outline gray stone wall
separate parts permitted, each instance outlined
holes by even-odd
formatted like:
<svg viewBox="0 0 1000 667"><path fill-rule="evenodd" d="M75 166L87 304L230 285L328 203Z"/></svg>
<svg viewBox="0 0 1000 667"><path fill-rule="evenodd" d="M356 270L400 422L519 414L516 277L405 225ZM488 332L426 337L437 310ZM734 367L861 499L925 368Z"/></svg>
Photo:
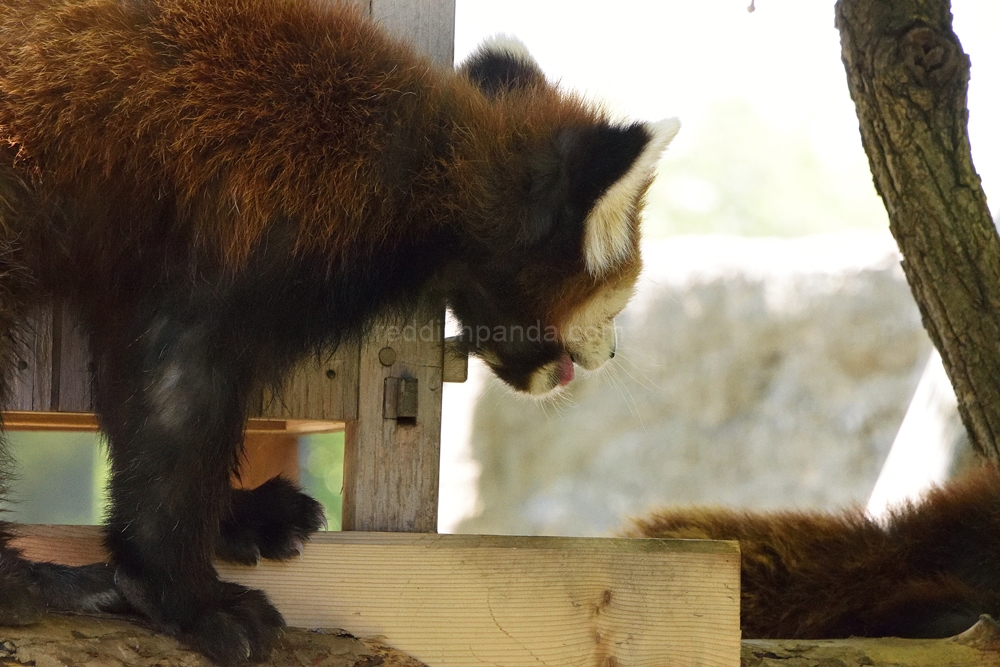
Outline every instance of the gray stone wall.
<svg viewBox="0 0 1000 667"><path fill-rule="evenodd" d="M851 232L793 239L721 237L680 237L645 246L646 267L635 299L619 319L619 354L605 370L576 380L556 401L536 402L513 394L494 379L488 377L476 403L470 438L471 457L480 467L476 516L463 520L457 530L482 533L598 535L614 532L627 518L655 505L703 503L762 508L795 507L830 508L867 500L931 350L889 234Z"/></svg>

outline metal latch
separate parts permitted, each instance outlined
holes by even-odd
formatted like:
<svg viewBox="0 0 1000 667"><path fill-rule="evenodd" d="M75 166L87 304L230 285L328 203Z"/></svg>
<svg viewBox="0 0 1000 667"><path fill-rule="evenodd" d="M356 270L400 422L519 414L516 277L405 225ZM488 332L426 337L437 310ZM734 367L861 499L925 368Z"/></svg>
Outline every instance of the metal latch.
<svg viewBox="0 0 1000 667"><path fill-rule="evenodd" d="M414 379L394 377L386 377L384 383L383 419L416 420L418 404L418 381Z"/></svg>

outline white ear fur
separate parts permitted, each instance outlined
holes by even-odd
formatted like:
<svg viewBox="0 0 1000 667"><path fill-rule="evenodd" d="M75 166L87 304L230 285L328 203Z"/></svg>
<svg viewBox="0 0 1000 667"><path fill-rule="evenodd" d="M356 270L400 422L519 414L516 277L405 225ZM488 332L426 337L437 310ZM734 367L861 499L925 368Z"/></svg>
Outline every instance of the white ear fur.
<svg viewBox="0 0 1000 667"><path fill-rule="evenodd" d="M649 142L627 172L598 199L585 220L584 245L585 263L590 274L597 276L601 275L627 256L631 247L630 226L629 221L636 195L650 177L663 151L678 132L681 124L677 118L668 118L655 123L646 124L646 129L650 136Z"/></svg>
<svg viewBox="0 0 1000 667"><path fill-rule="evenodd" d="M502 33L498 33L487 38L478 46L475 52L476 54L497 53L502 53L510 56L523 62L529 63L538 67L537 63L523 42L516 37Z"/></svg>

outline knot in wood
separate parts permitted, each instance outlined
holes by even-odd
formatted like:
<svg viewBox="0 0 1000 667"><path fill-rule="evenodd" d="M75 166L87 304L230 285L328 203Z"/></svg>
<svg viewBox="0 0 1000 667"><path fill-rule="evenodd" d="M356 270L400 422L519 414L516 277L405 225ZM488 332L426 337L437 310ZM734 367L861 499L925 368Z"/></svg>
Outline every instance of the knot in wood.
<svg viewBox="0 0 1000 667"><path fill-rule="evenodd" d="M922 25L912 28L903 35L901 45L903 63L915 83L925 87L942 87L953 80L960 64L957 55L958 48L954 41L941 35L930 27Z"/></svg>
<svg viewBox="0 0 1000 667"><path fill-rule="evenodd" d="M977 623L967 630L954 638L957 643L966 645L974 648L995 650L1000 647L1000 624L989 615L982 615Z"/></svg>

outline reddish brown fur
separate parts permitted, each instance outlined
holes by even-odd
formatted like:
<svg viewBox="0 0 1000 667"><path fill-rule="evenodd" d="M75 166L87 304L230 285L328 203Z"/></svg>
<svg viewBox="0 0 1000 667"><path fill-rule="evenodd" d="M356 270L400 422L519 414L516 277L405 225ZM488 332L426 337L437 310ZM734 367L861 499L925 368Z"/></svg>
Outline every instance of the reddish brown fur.
<svg viewBox="0 0 1000 667"><path fill-rule="evenodd" d="M330 16L318 22L311 3L243 0L220 4L178 0L150 4L49 0L50 9L36 3L12 6L0 14L0 35L8 45L0 55L2 135L17 150L20 167L33 173L36 187L52 196L123 176L137 180L128 196L144 191L152 201L166 187L180 209L172 231L194 255L212 258L229 272L239 271L268 228L283 219L294 220L297 250L334 257L376 247L403 246L440 228L453 227L500 252L519 237L496 220L522 220L523 180L531 154L524 148L549 142L555 127L589 127L607 120L600 111L556 90L544 81L489 101L466 78L439 71L409 49L388 39L349 4L321 10ZM550 257L519 277L519 286L534 297L531 311L551 314L542 325L557 324L599 290L615 282L634 282L639 268L637 215L631 216L633 253L608 276L594 277L583 270L581 257ZM390 181L369 156L392 152L398 126L427 128L427 142L447 147L447 153L425 151L411 190L387 193L375 187ZM85 258L49 257L53 264L115 265L140 252L152 232L146 220L103 216L107 229L88 228L87 237L119 239L117 244L97 243ZM167 34L189 58L174 60L171 47L156 45L157 34ZM114 67L117 85L108 88L101 73ZM72 86L52 88L52 71ZM150 43L136 39L136 29L154 37Z"/></svg>
<svg viewBox="0 0 1000 667"><path fill-rule="evenodd" d="M283 621L262 593L219 581L211 562L215 555L243 562L290 557L321 522L319 505L289 484L273 483L245 493L229 490L249 402L305 354L368 335L380 315L409 313L428 292L443 298L470 332L463 341L514 388L542 395L569 380L574 362L594 369L614 355L612 319L637 275L640 186L677 124L610 124L601 111L555 89L529 58L513 59L501 49L480 49L459 72L437 68L348 7L307 0L0 0L0 397L15 355L8 336L40 299L57 296L79 317L94 363L94 404L113 459L106 536L112 569L67 572L20 566L0 573L0 619L24 621L45 608L92 609L96 599L128 605L222 664L238 665L265 658ZM569 320L598 334L526 339L523 332L556 329ZM3 542L0 522L0 557L20 563ZM512 333L479 340L478 331Z"/></svg>
<svg viewBox="0 0 1000 667"><path fill-rule="evenodd" d="M195 208L219 201L214 228L195 230L202 249L236 269L271 221L283 215L301 221L299 248L338 253L361 237L388 241L400 234L427 234L429 230L401 225L396 210L372 216L368 209L384 199L370 188L382 175L372 173L371 154L381 154L392 140L396 115L415 115L414 126L435 129L454 152L449 163L425 163L422 186L436 193L410 192L397 206L435 206L431 214L413 219L463 225L452 214L482 207L491 211L518 197L495 190L496 181L525 170L519 150L565 124L592 125L600 115L555 93L510 96L507 105L491 104L465 79L443 73L405 47L389 40L350 5L331 7L329 20L318 21L309 3L236 1L227 5L178 0L151 5L98 2L66 3L56 0L57 11L40 11L39 2L4 11L0 31L7 43L0 69L6 93L0 100L0 117L7 119L7 137L47 189L76 187L83 176L143 175L149 188L170 183L182 204ZM168 33L192 59L173 62L170 49L135 40L136 23L151 34ZM72 83L72 93L50 87L53 70ZM114 88L105 87L101 73L111 65L118 79ZM384 223L385 229L359 228L359 220ZM272 55L280 48L280 59L253 60L256 54ZM37 52L35 59L16 57L24 50ZM69 37L64 27L87 32Z"/></svg>
<svg viewBox="0 0 1000 667"><path fill-rule="evenodd" d="M983 613L998 614L1000 605L1000 473L994 466L986 466L963 478L930 492L922 502L895 510L884 526L868 518L860 508L834 514L807 512L752 513L718 509L664 510L636 522L631 534L652 537L699 538L739 540L742 556L741 624L745 638L832 638L854 636L947 636L962 631Z"/></svg>

